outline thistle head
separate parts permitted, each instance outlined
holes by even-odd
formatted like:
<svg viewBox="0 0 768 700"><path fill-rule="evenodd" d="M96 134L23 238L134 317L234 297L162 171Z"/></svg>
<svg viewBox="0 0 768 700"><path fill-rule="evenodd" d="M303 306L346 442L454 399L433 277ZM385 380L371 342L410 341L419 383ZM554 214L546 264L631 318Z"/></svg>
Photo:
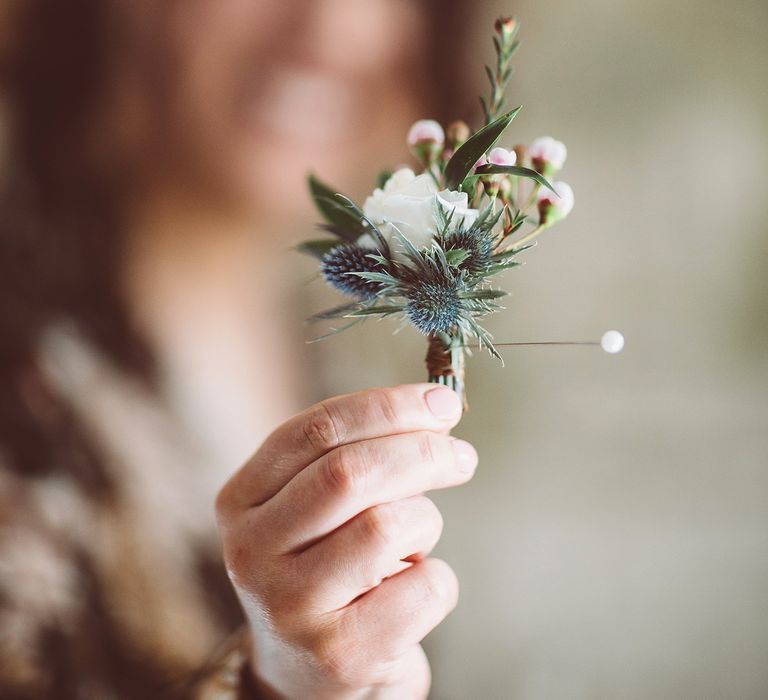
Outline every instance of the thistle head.
<svg viewBox="0 0 768 700"><path fill-rule="evenodd" d="M495 235L470 229L471 230L460 230L441 238L440 242L445 251L464 250L469 254L457 267L474 274L481 274L487 271L490 264L493 251Z"/></svg>
<svg viewBox="0 0 768 700"><path fill-rule="evenodd" d="M411 286L405 292L406 303L403 311L411 324L420 332L425 335L431 335L437 333L448 333L456 324L459 319L461 308L461 301L459 295L460 282L458 277L442 276L436 276L430 279Z"/></svg>
<svg viewBox="0 0 768 700"><path fill-rule="evenodd" d="M374 272L381 271L381 264L368 256L375 251L356 244L344 244L334 248L323 257L321 263L321 272L328 283L340 292L361 300L367 300L376 296L379 290L379 284L362 278L354 273L363 272Z"/></svg>

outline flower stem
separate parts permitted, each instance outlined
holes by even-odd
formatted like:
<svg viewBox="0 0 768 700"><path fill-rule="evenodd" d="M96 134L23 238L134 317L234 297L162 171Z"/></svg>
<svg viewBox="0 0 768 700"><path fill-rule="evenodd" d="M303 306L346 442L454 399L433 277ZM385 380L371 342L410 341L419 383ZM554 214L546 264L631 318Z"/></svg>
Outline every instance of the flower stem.
<svg viewBox="0 0 768 700"><path fill-rule="evenodd" d="M465 381L465 351L460 339L456 336L448 336L444 338L440 336L434 335L429 337L426 361L429 382L448 386L456 392L461 398L465 413L468 407L466 398Z"/></svg>
<svg viewBox="0 0 768 700"><path fill-rule="evenodd" d="M541 233L545 230L546 226L542 225L539 225L532 231L521 239L513 243L511 247L513 249L519 248L526 244L535 238Z"/></svg>

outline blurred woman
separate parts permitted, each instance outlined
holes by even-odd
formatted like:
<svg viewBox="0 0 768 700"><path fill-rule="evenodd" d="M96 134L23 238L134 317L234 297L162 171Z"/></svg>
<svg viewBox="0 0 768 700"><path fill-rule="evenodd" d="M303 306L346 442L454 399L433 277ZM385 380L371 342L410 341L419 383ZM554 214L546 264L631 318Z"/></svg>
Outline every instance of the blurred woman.
<svg viewBox="0 0 768 700"><path fill-rule="evenodd" d="M335 182L351 177L353 168L335 158L341 146L358 161L389 162L389 149L431 98L422 67L432 53L421 37L451 16L446 3L418 6L404 0L283 2L240 0L46 2L42 0L5 0L0 50L3 120L0 246L0 694L9 698L138 698L183 696L422 697L429 686L428 666L417 643L455 603L455 581L447 567L426 557L439 535L439 514L421 492L468 480L476 457L470 447L446 437L459 415L453 397L426 387L405 387L332 400L289 420L268 438L269 430L295 412L303 397L285 303L286 281L278 256L287 246L285 224L302 220L304 174L312 163ZM211 652L244 621L222 562L212 511L216 491L262 440L264 444L218 498L228 572L248 616L243 631L214 659ZM401 464L413 467L393 491L344 490L350 474Z"/></svg>

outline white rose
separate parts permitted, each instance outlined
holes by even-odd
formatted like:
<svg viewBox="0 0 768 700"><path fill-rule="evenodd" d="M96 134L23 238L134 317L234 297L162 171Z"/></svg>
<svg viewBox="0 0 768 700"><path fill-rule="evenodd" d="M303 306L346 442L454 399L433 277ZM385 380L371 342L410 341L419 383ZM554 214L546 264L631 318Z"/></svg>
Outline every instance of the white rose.
<svg viewBox="0 0 768 700"><path fill-rule="evenodd" d="M411 169L404 168L395 172L385 184L383 189L376 189L365 202L363 209L366 216L379 227L384 237L396 248L400 247L393 241L394 226L417 248L429 247L436 233L437 226L436 215L436 207L440 206L447 212L453 212L452 222L455 227L462 221L468 227L477 219L479 211L468 206L468 197L466 193L447 190L438 191L436 184L429 174L416 175ZM372 236L366 235L361 238L360 243L367 246L375 246Z"/></svg>

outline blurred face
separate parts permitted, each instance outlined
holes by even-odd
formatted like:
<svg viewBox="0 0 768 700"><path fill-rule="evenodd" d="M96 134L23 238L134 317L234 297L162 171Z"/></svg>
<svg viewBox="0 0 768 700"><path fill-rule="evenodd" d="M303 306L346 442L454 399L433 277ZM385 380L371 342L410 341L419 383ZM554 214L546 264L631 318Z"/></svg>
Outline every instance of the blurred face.
<svg viewBox="0 0 768 700"><path fill-rule="evenodd" d="M350 177L353 166L370 163L382 166L402 158L403 129L421 111L413 96L421 92L417 80L423 19L416 3L409 0L169 0L163 3L124 1L123 11L133 37L116 88L116 117L126 123L138 145L151 144L146 148L144 169L154 188L174 188L250 214L268 215L269 207L295 208L295 199L287 195L303 186L305 174L312 169L333 182Z"/></svg>

